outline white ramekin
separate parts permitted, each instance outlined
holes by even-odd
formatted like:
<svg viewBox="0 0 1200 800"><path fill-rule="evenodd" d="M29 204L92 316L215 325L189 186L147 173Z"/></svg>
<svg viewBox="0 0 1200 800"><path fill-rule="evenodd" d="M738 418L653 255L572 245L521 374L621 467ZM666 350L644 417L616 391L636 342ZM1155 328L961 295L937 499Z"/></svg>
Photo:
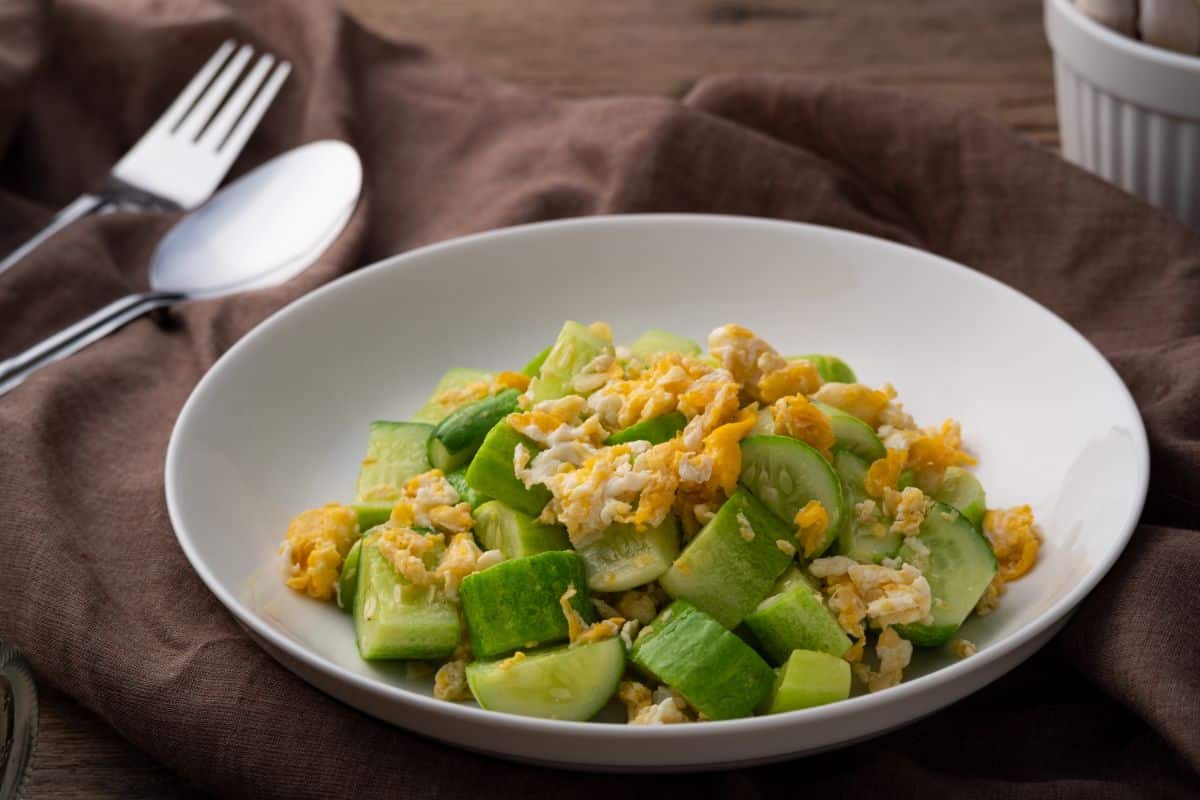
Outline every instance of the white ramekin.
<svg viewBox="0 0 1200 800"><path fill-rule="evenodd" d="M1057 107L1064 157L1179 217L1193 227L1200 229L1200 58L1167 51L1111 31L1083 15L1067 0L1045 0L1045 27L1054 55Z"/></svg>

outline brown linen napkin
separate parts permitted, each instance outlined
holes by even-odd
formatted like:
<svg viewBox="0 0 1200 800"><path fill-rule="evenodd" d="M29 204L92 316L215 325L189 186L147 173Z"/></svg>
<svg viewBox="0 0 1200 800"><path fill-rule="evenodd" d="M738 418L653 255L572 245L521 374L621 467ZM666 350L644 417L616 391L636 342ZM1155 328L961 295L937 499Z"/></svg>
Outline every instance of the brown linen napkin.
<svg viewBox="0 0 1200 800"><path fill-rule="evenodd" d="M295 797L761 796L789 787L813 795L1047 797L1187 796L1200 789L1200 649L1193 629L1200 611L1200 239L1167 218L978 117L894 94L780 77L706 79L681 103L656 98L558 102L470 74L409 44L384 41L324 4L203 0L170 6L143 0L68 0L55 4L10 0L0 11L0 248L12 247L98 178L129 147L221 40L235 35L292 59L296 70L238 165L243 170L284 149L323 137L343 138L358 148L366 166L366 195L347 232L317 266L285 287L181 307L164 320L141 320L0 399L0 634L24 649L43 680L70 693L142 748L199 785L222 795ZM857 230L925 248L992 274L1052 307L1104 349L1133 389L1149 427L1155 475L1143 522L1116 568L1051 645L994 685L926 720L873 741L801 761L702 776L583 775L515 765L454 749L379 723L313 690L259 651L194 575L174 540L163 502L162 461L174 418L194 383L223 351L272 310L356 266L430 241L498 226L583 213L704 210L802 220ZM9 353L126 291L144 287L147 261L169 218L121 213L77 224L0 280L0 356Z"/></svg>

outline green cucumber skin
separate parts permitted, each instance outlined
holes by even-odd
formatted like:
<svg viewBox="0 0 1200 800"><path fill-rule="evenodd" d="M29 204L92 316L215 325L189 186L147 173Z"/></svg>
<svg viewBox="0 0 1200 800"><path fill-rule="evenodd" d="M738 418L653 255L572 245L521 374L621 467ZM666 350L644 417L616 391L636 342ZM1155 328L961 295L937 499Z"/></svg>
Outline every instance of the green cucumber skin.
<svg viewBox="0 0 1200 800"><path fill-rule="evenodd" d="M475 699L486 710L550 719L585 721L595 716L612 698L617 691L626 666L626 654L623 642L618 637L575 646L558 646L528 653L520 662L506 664L502 661L476 661L466 667L466 677Z"/></svg>
<svg viewBox="0 0 1200 800"><path fill-rule="evenodd" d="M846 517L844 492L841 481L831 464L817 450L806 443L788 437L772 435L746 437L741 444L742 460L741 483L774 514L790 526L796 514L808 500L818 500L828 514L828 526L824 542L811 554L812 558L820 557L836 540ZM797 467L805 473L799 477L790 468L787 472L794 492L803 489L798 499L785 497L771 482L770 465L779 466L780 461L791 467ZM783 487L783 493L790 494L787 487ZM802 477L804 486L799 485Z"/></svg>
<svg viewBox="0 0 1200 800"><path fill-rule="evenodd" d="M394 506L394 501L374 501L354 503L350 505L357 517L359 530L364 532L389 520Z"/></svg>
<svg viewBox="0 0 1200 800"><path fill-rule="evenodd" d="M465 405L452 412L435 427L429 439L429 461L435 467L449 472L469 462L491 429L511 413L517 410L519 393L516 389L506 389L496 394Z"/></svg>
<svg viewBox="0 0 1200 800"><path fill-rule="evenodd" d="M458 611L451 602L435 594L427 587L413 587L395 571L375 546L360 549L358 581L353 608L357 643L360 655L364 660L418 659L439 659L449 657L458 645L461 633ZM369 598L374 598L373 617L368 621L365 614ZM396 587L400 587L398 602Z"/></svg>
<svg viewBox="0 0 1200 800"><path fill-rule="evenodd" d="M986 496L982 486L974 475L959 467L952 466L947 468L939 485L932 495L935 499L955 508L976 526L981 526L986 512Z"/></svg>
<svg viewBox="0 0 1200 800"><path fill-rule="evenodd" d="M568 624L559 599L573 585L577 592L570 602L586 623L594 620L594 610L589 599L584 563L573 551L556 551L502 562L484 571L467 576L460 586L461 606L467 625L472 651L477 658L486 659L568 639Z"/></svg>
<svg viewBox="0 0 1200 800"><path fill-rule="evenodd" d="M792 529L768 511L764 505L743 488L739 488L721 507L716 514L701 530L659 580L665 591L674 598L686 600L730 629L736 627L767 595L776 580L793 561L792 557L780 550L776 544L778 538L795 543ZM743 539L737 517L739 513L744 515L755 533L753 541Z"/></svg>
<svg viewBox="0 0 1200 800"><path fill-rule="evenodd" d="M680 692L694 708L713 720L731 719L749 716L771 690L775 677L773 670L749 645L714 619L686 601L676 600L651 623L646 633L637 639L631 652L631 660L644 673Z"/></svg>
<svg viewBox="0 0 1200 800"><path fill-rule="evenodd" d="M886 456L886 449L872 428L860 419L838 408L821 403L813 403L829 416L835 439L835 447L849 451L871 463Z"/></svg>
<svg viewBox="0 0 1200 800"><path fill-rule="evenodd" d="M553 345L546 347L531 359L522 369L521 373L526 376L532 378L537 376L543 364L551 352Z"/></svg>
<svg viewBox="0 0 1200 800"><path fill-rule="evenodd" d="M687 421L685 416L677 411L652 419L643 421L610 435L603 444L610 445L624 444L635 441L648 441L652 446L670 440L686 426Z"/></svg>
<svg viewBox="0 0 1200 800"><path fill-rule="evenodd" d="M468 483L466 477L467 467L461 467L445 474L445 479L458 493L460 502L466 502L474 510L489 499L475 491Z"/></svg>
<svg viewBox="0 0 1200 800"><path fill-rule="evenodd" d="M895 556L903 542L903 535L889 531L882 537L877 536L857 519L856 504L868 498L863 483L870 464L850 451L840 450L834 453L834 466L842 480L847 498L847 521L839 532L837 549L840 554L861 562L879 563L883 560Z"/></svg>
<svg viewBox="0 0 1200 800"><path fill-rule="evenodd" d="M605 352L612 353L612 345L604 338L578 322L566 321L554 345L539 369L538 375L531 380L528 393L534 403L557 398L573 393L572 382L580 370L595 358Z"/></svg>
<svg viewBox="0 0 1200 800"><path fill-rule="evenodd" d="M606 592L623 591L644 585L658 578L668 569L679 554L679 533L677 519L669 514L660 525L640 532L632 524L614 524L604 531L599 537L578 550L587 570L589 588L595 591Z"/></svg>
<svg viewBox="0 0 1200 800"><path fill-rule="evenodd" d="M352 613L358 584L358 574L362 540L358 539L353 545L344 560L336 589L336 603L342 610Z"/></svg>
<svg viewBox="0 0 1200 800"><path fill-rule="evenodd" d="M934 602L931 624L914 623L895 626L899 634L917 645L929 647L939 646L951 640L961 625L972 612L996 573L997 563L989 542L980 530L956 510L936 500L927 515L917 536L930 551L928 567L922 571L930 586ZM899 550L899 557L911 564L914 560L911 546L907 544Z"/></svg>
<svg viewBox="0 0 1200 800"><path fill-rule="evenodd" d="M773 714L813 707L847 699L851 690L851 669L848 662L826 653L803 650L796 650L789 657L786 663L779 668L774 686L760 708L763 714Z"/></svg>
<svg viewBox="0 0 1200 800"><path fill-rule="evenodd" d="M656 355L675 352L694 357L699 355L702 351L700 346L695 341L661 329L654 328L647 331L637 338L629 347L630 355L643 361L649 361Z"/></svg>
<svg viewBox="0 0 1200 800"><path fill-rule="evenodd" d="M433 426L421 423L384 421L371 422L365 461L372 461L362 465L356 485L355 502L378 502L369 494L379 486L390 486L398 495L407 480L430 469L426 452L428 439L433 430Z"/></svg>
<svg viewBox="0 0 1200 800"><path fill-rule="evenodd" d="M537 517L551 498L551 493L544 485L536 484L528 488L514 475L513 456L517 444L524 444L532 455L541 450L538 446L511 428L505 420L501 420L488 433L467 470L465 479L472 489L482 495L496 499L519 511Z"/></svg>
<svg viewBox="0 0 1200 800"><path fill-rule="evenodd" d="M858 378L852 368L838 357L825 354L808 354L799 356L789 357L789 360L805 359L812 364L820 376L823 382L856 383Z"/></svg>
<svg viewBox="0 0 1200 800"><path fill-rule="evenodd" d="M851 647L852 643L821 599L808 586L799 584L782 593L768 598L744 619L770 662L779 665L785 663L793 650L814 650L840 657Z"/></svg>
<svg viewBox="0 0 1200 800"><path fill-rule="evenodd" d="M452 411L437 401L438 397L447 392L454 389L458 389L477 381L492 382L496 376L491 372L479 369L455 367L448 370L439 381L429 399L412 417L412 421L436 425Z"/></svg>
<svg viewBox="0 0 1200 800"><path fill-rule="evenodd" d="M523 558L545 552L571 549L571 544L565 528L560 525L546 525L539 523L532 517L516 510L497 500L491 500L479 506L474 512L474 533L485 549L498 549L509 559Z"/></svg>

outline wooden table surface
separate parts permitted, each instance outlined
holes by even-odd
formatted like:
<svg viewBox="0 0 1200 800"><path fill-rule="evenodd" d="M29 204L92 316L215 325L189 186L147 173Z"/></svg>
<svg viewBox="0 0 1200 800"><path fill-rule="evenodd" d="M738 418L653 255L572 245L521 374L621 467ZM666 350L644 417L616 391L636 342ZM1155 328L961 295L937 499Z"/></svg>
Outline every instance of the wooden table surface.
<svg viewBox="0 0 1200 800"><path fill-rule="evenodd" d="M521 5L483 0L345 0L349 11L380 33L423 42L477 70L564 97L629 94L680 96L704 74L742 72L783 72L891 87L975 109L1052 148L1058 145L1050 53L1042 32L1040 0L904 0L773 0L764 3L727 0L522 0ZM42 688L39 744L27 797L31 799L199 797L201 793L120 738L104 722L65 695Z"/></svg>

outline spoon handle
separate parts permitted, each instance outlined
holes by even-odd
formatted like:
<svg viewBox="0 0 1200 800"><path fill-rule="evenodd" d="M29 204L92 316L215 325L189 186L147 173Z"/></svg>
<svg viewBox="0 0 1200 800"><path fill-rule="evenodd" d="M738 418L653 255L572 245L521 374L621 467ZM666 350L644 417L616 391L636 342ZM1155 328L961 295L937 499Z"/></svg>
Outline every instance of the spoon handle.
<svg viewBox="0 0 1200 800"><path fill-rule="evenodd" d="M184 298L182 294L152 291L130 295L117 300L45 339L13 357L0 362L0 395L5 394L38 369L72 354L95 342L148 311L175 303Z"/></svg>

